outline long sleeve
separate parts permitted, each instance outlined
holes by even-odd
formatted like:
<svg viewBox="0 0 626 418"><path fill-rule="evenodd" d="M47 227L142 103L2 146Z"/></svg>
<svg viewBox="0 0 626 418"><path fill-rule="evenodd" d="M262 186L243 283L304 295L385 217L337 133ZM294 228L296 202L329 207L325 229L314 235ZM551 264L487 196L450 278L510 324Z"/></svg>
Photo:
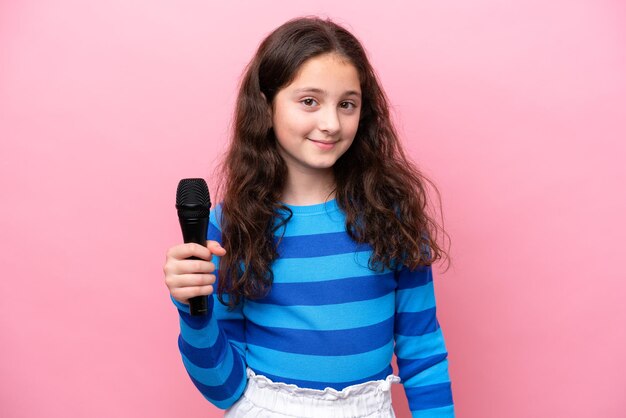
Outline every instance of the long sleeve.
<svg viewBox="0 0 626 418"><path fill-rule="evenodd" d="M245 388L247 380L245 356L246 345L245 338L245 322L240 305L231 312L218 301L215 293L209 297L209 314L205 316L190 316L188 306L172 299L178 310L180 321L180 332L178 343L184 365L192 381L205 398L220 409L227 409L240 398ZM207 239L221 242L221 233L217 225L215 211L212 211L207 235ZM214 256L213 261L219 269L219 257Z"/></svg>
<svg viewBox="0 0 626 418"><path fill-rule="evenodd" d="M398 287L396 291L396 309L394 333L395 341L395 349L399 371L413 418L449 418L455 416L448 367L447 352L442 331L437 320L432 271L430 266L423 266L413 271L404 268L398 272Z"/></svg>

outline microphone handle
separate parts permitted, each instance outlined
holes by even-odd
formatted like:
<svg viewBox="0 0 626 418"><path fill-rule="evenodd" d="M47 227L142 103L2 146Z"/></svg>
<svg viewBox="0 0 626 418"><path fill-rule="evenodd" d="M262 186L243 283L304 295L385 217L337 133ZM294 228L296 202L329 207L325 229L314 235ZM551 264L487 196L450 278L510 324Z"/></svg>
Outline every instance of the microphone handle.
<svg viewBox="0 0 626 418"><path fill-rule="evenodd" d="M206 246L206 233L208 225L208 218L204 217L198 218L181 218L180 223L184 241L186 243L196 243L203 246ZM204 295L195 297L189 299L190 313L193 316L200 316L208 314L208 297ZM187 258L191 260L198 260L198 257L194 256Z"/></svg>

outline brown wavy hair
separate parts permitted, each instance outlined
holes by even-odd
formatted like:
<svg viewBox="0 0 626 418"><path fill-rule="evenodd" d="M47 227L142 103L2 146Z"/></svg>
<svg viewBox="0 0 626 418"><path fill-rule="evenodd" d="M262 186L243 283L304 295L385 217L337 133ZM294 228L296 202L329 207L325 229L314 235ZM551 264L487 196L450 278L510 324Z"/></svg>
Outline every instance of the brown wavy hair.
<svg viewBox="0 0 626 418"><path fill-rule="evenodd" d="M290 216L280 215L291 212L280 200L288 170L277 149L276 140L271 124L271 106L277 92L292 82L303 63L312 58L329 53L337 54L356 67L359 75L362 93L362 106L358 130L351 146L333 166L336 183L334 191L338 207L346 213L346 231L355 242L369 244L373 251L369 264L370 268L379 271L386 267L392 269L401 264L413 270L421 265L429 265L447 255L438 241L439 235L448 236L429 213L428 184L442 201L436 186L421 173L405 155L390 117L388 101L360 42L347 30L330 20L316 17L304 17L291 20L276 29L263 40L243 75L236 104L231 140L219 173L221 178L218 195L223 192L222 212L221 216L222 244L228 253L220 259L217 295L220 301L233 307L243 298L256 299L268 294L273 281L272 264L278 257L275 235L277 230L289 221ZM228 301L224 302L224 294L228 294Z"/></svg>

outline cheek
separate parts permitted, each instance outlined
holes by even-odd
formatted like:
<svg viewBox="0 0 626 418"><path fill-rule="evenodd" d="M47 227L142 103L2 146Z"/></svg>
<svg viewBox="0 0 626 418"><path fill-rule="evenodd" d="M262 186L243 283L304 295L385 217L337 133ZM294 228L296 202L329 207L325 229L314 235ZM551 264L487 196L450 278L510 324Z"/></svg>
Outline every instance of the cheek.
<svg viewBox="0 0 626 418"><path fill-rule="evenodd" d="M277 114L273 121L275 132L284 136L301 135L308 133L313 125L307 115L297 111L284 111L279 114Z"/></svg>
<svg viewBox="0 0 626 418"><path fill-rule="evenodd" d="M356 118L352 118L348 120L345 126L345 131L347 135L345 135L354 138L358 129L360 119L357 116Z"/></svg>
<svg viewBox="0 0 626 418"><path fill-rule="evenodd" d="M310 114L300 111L295 111L290 114L290 124L292 129L295 133L304 134L308 134L314 129L316 125L314 117Z"/></svg>
<svg viewBox="0 0 626 418"><path fill-rule="evenodd" d="M344 154L348 149L352 147L354 142L354 137L352 137L352 139L348 142L346 142L345 147L345 149L343 151Z"/></svg>

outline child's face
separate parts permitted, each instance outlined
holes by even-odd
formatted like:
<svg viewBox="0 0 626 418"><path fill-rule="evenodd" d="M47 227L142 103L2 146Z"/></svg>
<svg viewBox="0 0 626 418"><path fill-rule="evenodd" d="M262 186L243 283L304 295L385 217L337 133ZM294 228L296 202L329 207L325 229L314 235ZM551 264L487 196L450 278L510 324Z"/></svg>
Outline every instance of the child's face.
<svg viewBox="0 0 626 418"><path fill-rule="evenodd" d="M308 60L301 67L297 76L292 83L282 89L276 94L272 106L272 122L277 141L278 151L285 161L290 174L294 170L311 174L327 174L340 156L348 150L352 143L358 128L361 108L361 89L357 70L353 65L332 54L325 54Z"/></svg>

